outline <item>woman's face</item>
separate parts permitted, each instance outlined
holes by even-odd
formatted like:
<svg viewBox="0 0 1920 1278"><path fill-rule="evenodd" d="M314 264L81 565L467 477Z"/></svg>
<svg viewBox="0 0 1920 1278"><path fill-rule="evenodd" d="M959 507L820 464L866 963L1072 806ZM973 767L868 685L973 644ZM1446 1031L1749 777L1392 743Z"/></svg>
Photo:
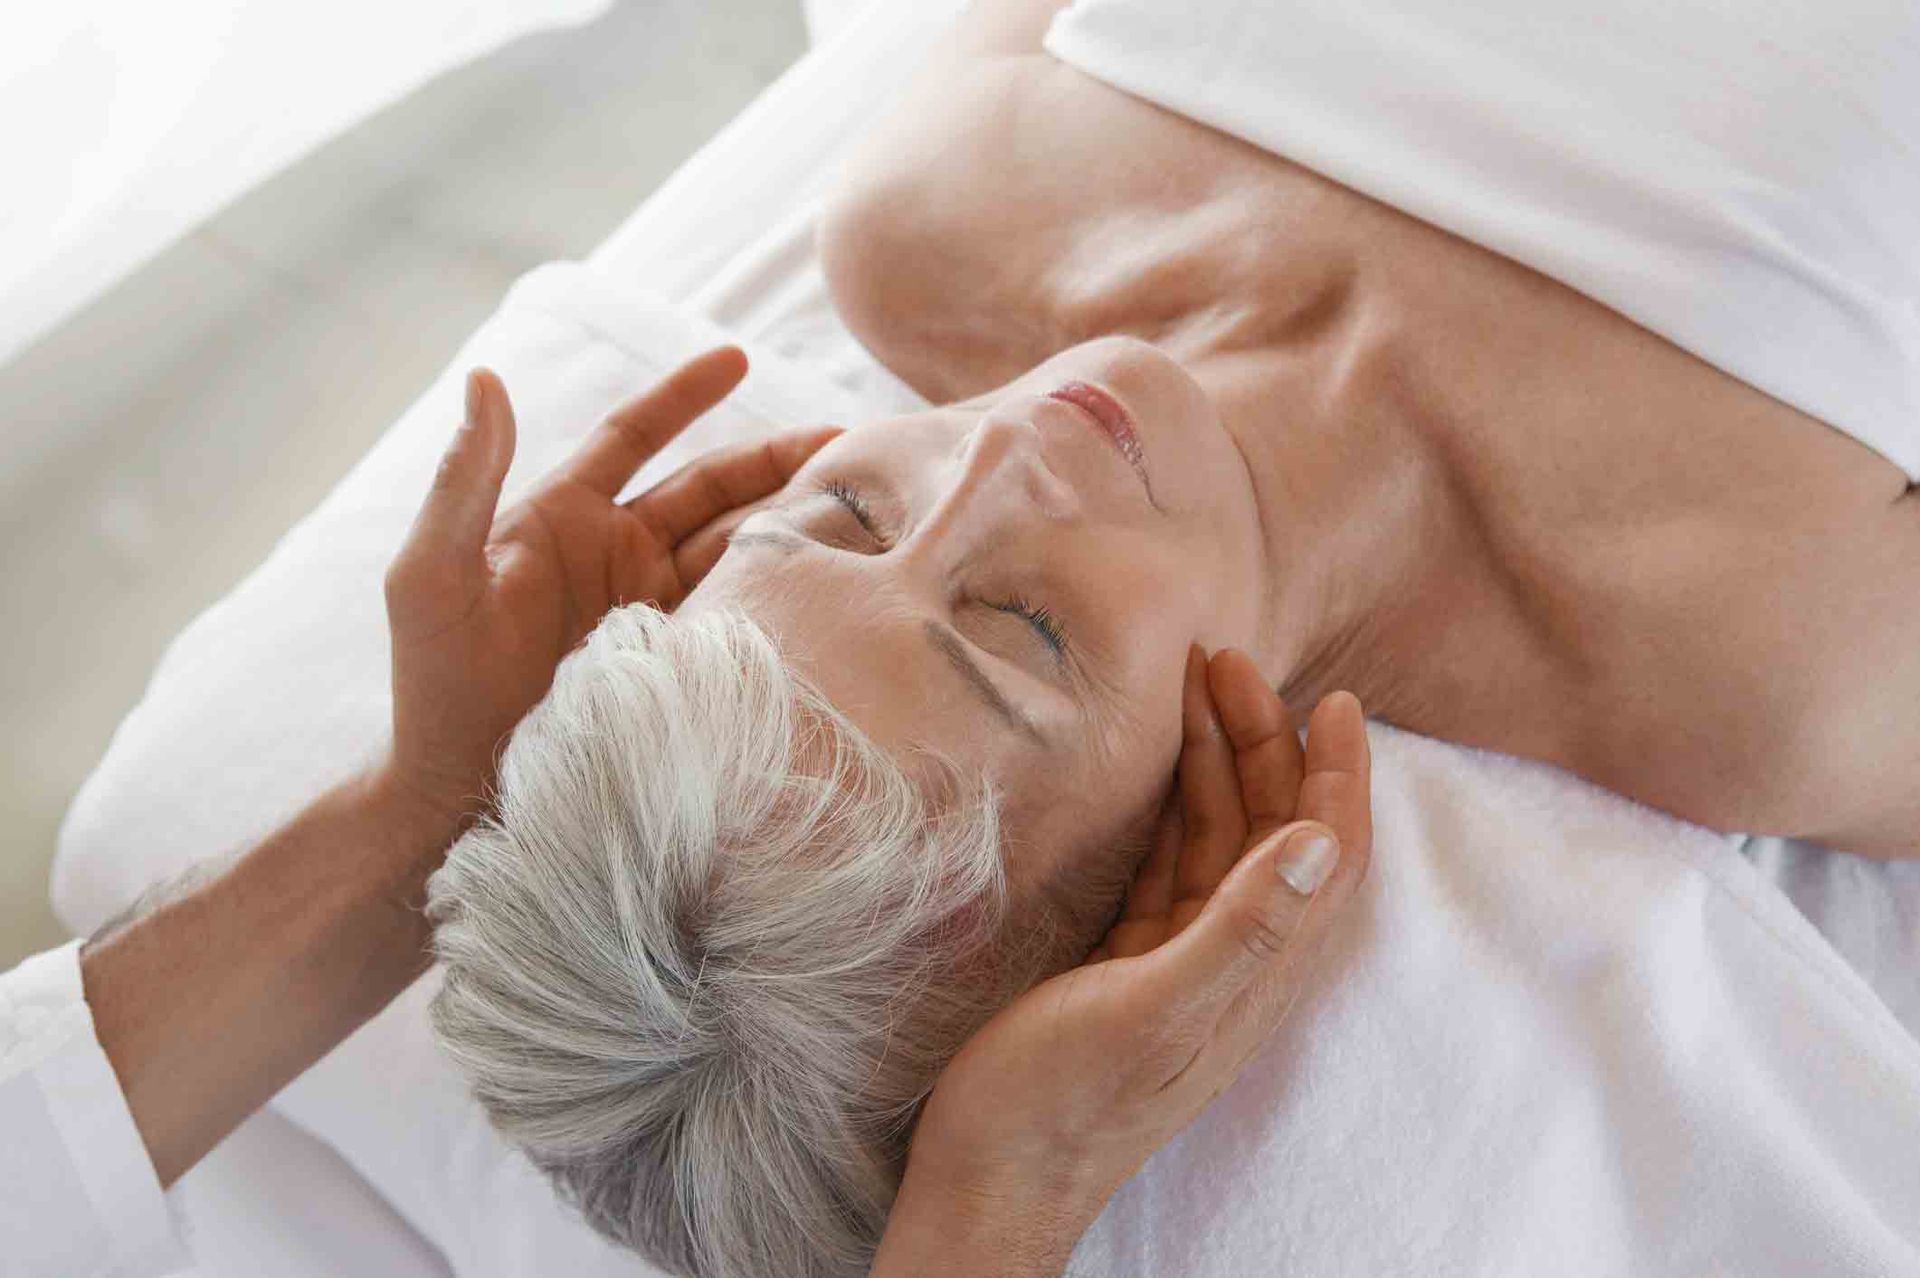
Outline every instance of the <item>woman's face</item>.
<svg viewBox="0 0 1920 1278"><path fill-rule="evenodd" d="M1105 339L1067 350L999 391L968 403L850 430L814 456L777 502L740 525L725 556L682 609L729 604L755 617L801 674L911 772L921 750L987 775L1004 798L1010 872L1046 873L1045 859L1113 843L1159 805L1179 750L1181 681L1189 645L1256 647L1267 570L1247 464L1198 384L1172 359L1142 341Z"/></svg>

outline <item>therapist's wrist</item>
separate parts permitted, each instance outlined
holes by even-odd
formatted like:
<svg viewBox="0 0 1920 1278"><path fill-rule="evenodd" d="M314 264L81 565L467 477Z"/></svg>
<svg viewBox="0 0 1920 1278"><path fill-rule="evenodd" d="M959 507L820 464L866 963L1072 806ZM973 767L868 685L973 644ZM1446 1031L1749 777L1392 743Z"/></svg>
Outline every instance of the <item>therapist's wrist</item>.
<svg viewBox="0 0 1920 1278"><path fill-rule="evenodd" d="M389 809L396 818L421 827L463 828L479 815L485 804L481 783L457 784L445 777L424 775L421 769L407 767L393 753L389 753L362 776L375 800Z"/></svg>
<svg viewBox="0 0 1920 1278"><path fill-rule="evenodd" d="M877 1278L943 1278L947 1275L987 1278L1058 1278L1083 1233L1099 1215L1111 1193L1111 1185L1076 1160L1055 1158L997 1158L922 1122L871 1273Z"/></svg>
<svg viewBox="0 0 1920 1278"><path fill-rule="evenodd" d="M908 1173L897 1196L871 1271L872 1278L1059 1278L1085 1226L1079 1211L1043 1198L1004 1194L976 1186Z"/></svg>
<svg viewBox="0 0 1920 1278"><path fill-rule="evenodd" d="M429 873L441 863L449 847L480 814L479 800L454 795L442 787L424 785L388 760L363 772L348 784L358 805L388 837L381 840L397 857L412 867Z"/></svg>

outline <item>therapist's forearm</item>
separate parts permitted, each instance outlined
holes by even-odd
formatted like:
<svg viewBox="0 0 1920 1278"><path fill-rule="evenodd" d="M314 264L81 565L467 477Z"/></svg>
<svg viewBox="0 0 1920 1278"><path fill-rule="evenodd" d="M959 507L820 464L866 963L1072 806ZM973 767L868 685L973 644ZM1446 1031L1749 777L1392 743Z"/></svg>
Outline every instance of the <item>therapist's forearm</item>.
<svg viewBox="0 0 1920 1278"><path fill-rule="evenodd" d="M458 832L458 817L414 800L374 772L337 785L225 870L89 943L81 953L82 978L101 1046L117 1074L161 1182L170 1184L276 1092L384 1006L428 966L430 931L422 914L425 882Z"/></svg>

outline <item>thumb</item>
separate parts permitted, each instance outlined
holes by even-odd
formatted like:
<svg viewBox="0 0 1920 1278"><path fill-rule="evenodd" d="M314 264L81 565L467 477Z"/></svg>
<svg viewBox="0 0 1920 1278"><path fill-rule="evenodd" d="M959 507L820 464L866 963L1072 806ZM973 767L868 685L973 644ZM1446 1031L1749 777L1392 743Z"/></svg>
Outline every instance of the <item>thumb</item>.
<svg viewBox="0 0 1920 1278"><path fill-rule="evenodd" d="M1277 1027L1292 999L1292 975L1300 957L1316 946L1330 919L1351 897L1358 876L1329 826L1302 820L1280 828L1242 858L1210 898L1200 916L1154 955L1157 978L1165 984L1159 1006L1180 1007L1185 1038L1206 1041L1236 1061Z"/></svg>

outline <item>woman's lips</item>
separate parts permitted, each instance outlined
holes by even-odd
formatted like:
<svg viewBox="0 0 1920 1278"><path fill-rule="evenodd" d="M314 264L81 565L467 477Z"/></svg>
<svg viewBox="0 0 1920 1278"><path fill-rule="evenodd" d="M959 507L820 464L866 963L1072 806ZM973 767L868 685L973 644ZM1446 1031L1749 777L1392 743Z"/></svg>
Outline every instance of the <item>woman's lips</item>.
<svg viewBox="0 0 1920 1278"><path fill-rule="evenodd" d="M1124 405L1111 393L1094 384L1078 380L1068 382L1048 393L1046 397L1076 408L1105 434L1137 474L1151 499L1151 490L1144 451L1131 415Z"/></svg>

